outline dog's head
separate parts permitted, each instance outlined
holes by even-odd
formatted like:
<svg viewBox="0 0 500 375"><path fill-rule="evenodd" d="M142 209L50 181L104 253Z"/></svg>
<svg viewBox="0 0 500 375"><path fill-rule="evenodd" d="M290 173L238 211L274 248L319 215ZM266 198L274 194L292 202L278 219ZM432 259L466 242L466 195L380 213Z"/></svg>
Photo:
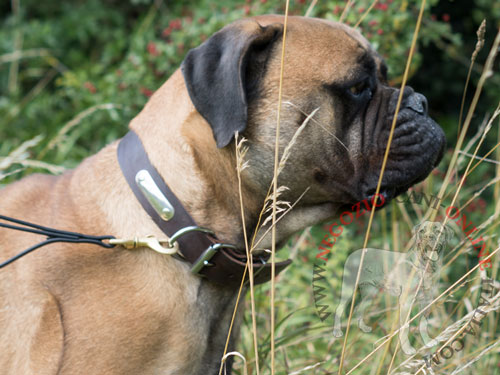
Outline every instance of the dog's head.
<svg viewBox="0 0 500 375"><path fill-rule="evenodd" d="M370 45L357 31L342 24L313 18L289 17L286 38L280 133L280 155L311 112L317 111L294 141L288 161L279 178L280 184L293 188L287 195L292 201L309 188L300 205L314 205L330 203L336 208L373 196L376 187L400 90L387 86L387 66ZM182 70L188 91L194 106L210 125L217 147L224 148L231 144L237 131L248 139L250 167L245 170L243 178L259 192L265 192L272 180L284 18L280 16L261 16L232 23L216 33L199 47L190 51L182 64ZM427 100L407 86L404 93L380 193L388 200L425 178L441 159L446 139L441 129L427 114Z"/></svg>
<svg viewBox="0 0 500 375"><path fill-rule="evenodd" d="M423 263L428 261L433 262L437 262L442 255L442 252L446 245L453 235L453 232L451 228L439 222L424 221L413 228L416 249Z"/></svg>

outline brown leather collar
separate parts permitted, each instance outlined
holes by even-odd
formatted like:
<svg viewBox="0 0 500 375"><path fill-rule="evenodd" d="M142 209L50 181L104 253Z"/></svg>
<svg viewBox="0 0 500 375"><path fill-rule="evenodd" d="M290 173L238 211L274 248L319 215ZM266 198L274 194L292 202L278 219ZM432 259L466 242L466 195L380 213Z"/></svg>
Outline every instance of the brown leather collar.
<svg viewBox="0 0 500 375"><path fill-rule="evenodd" d="M120 167L131 189L142 206L159 228L170 238L175 233L184 228L196 226L194 221L164 181L150 161L140 139L135 132L131 131L120 141L117 153ZM192 231L178 238L180 254L184 260L192 264L192 272L204 277L211 281L226 285L239 286L244 273L246 262L245 251L237 249L233 246L221 243L214 236L198 231ZM168 220L163 219L141 191L136 182L136 174L142 170L147 170L164 197L168 200L175 210L174 216ZM254 273L254 283L259 284L271 280L271 264L267 262L269 254L252 258ZM291 260L275 263L275 271L276 275L290 264Z"/></svg>

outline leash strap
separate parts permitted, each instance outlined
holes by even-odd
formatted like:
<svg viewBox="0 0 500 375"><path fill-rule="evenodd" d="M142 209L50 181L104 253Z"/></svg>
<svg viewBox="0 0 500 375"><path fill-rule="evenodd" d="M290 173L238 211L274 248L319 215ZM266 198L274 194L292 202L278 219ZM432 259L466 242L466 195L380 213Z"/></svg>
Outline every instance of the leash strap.
<svg viewBox="0 0 500 375"><path fill-rule="evenodd" d="M189 214L170 189L150 161L140 139L134 131L129 131L119 143L117 154L120 167L129 186L139 202L155 223L168 237L187 227L196 227L196 224ZM234 246L218 242L216 238L208 234L198 231L190 231L177 239L182 257L193 265L192 272L205 277L209 280L221 284L235 286L239 285L243 276L246 264L246 255L243 251L235 249ZM168 220L163 219L141 191L136 182L137 173L145 169L151 176L155 184L173 207L175 212L172 218ZM269 255L261 257L253 257L254 279L255 284L260 284L271 280L271 264L267 262ZM291 260L275 263L275 271L276 275L290 264Z"/></svg>
<svg viewBox="0 0 500 375"><path fill-rule="evenodd" d="M86 235L79 233L60 230L50 228L5 216L0 215L0 220L1 220L15 224L8 224L0 222L0 227L47 236L47 239L17 254L4 262L0 263L0 269L8 265L22 257L39 248L46 245L57 242L76 243L88 243L98 245L105 248L111 248L116 246L102 241L106 240L113 239L113 236L96 236Z"/></svg>

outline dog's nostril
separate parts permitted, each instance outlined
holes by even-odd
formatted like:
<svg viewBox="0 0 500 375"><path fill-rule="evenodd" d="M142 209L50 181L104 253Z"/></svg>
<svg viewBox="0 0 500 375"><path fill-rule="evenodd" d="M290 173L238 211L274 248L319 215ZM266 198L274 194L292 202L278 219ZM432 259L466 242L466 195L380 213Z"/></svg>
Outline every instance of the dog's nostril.
<svg viewBox="0 0 500 375"><path fill-rule="evenodd" d="M426 115L428 112L428 102L425 96L424 96L420 94L419 94L422 98L422 102L424 107L424 111Z"/></svg>
<svg viewBox="0 0 500 375"><path fill-rule="evenodd" d="M428 106L426 98L421 94L417 93L414 93L414 94L408 97L406 101L406 106L419 114L423 115L427 114L427 108Z"/></svg>

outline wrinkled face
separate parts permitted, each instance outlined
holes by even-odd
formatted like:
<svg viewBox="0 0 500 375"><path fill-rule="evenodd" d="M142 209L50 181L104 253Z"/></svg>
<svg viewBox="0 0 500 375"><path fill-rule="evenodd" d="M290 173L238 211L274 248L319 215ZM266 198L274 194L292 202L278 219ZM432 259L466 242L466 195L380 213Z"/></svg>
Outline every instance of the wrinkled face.
<svg viewBox="0 0 500 375"><path fill-rule="evenodd" d="M323 21L301 19L298 23L290 22L287 36L281 129L282 147L286 145L307 116L317 110L300 135L288 161L288 166L280 177L280 182L287 186L293 186L298 194L311 187L304 199L310 202L330 201L350 204L370 197L375 191L400 90L387 86L386 78L387 70L385 64L367 42L358 33L339 24ZM424 179L441 159L446 139L441 129L427 114L427 102L424 96L407 87L404 92L380 193L388 200L405 191L412 185ZM278 97L276 84L279 80L280 48L274 48L272 60L268 62L266 77L260 87L259 99L250 104L249 116L253 127L248 129L249 136L256 144L250 157L265 154L269 148L268 144L274 137L276 118L276 106L274 98Z"/></svg>
<svg viewBox="0 0 500 375"><path fill-rule="evenodd" d="M287 31L280 132L280 152L284 150L309 115L315 112L296 139L285 167L279 177L279 184L289 187L285 199L293 201L307 189L309 189L298 205L310 206L331 203L337 208L371 197L375 192L399 93L398 89L388 87L386 80L387 68L379 56L359 33L341 24L312 18L290 17ZM195 106L212 128L218 147L226 147L231 144L236 130L248 139L249 150L247 156L250 167L245 170L244 178L253 191L265 193L272 179L280 73L283 17L278 16L261 16L230 25L209 39L205 44L190 52L182 66L189 92ZM425 178L441 159L446 140L441 129L427 114L427 103L424 96L407 87L404 92L380 192L387 201Z"/></svg>

